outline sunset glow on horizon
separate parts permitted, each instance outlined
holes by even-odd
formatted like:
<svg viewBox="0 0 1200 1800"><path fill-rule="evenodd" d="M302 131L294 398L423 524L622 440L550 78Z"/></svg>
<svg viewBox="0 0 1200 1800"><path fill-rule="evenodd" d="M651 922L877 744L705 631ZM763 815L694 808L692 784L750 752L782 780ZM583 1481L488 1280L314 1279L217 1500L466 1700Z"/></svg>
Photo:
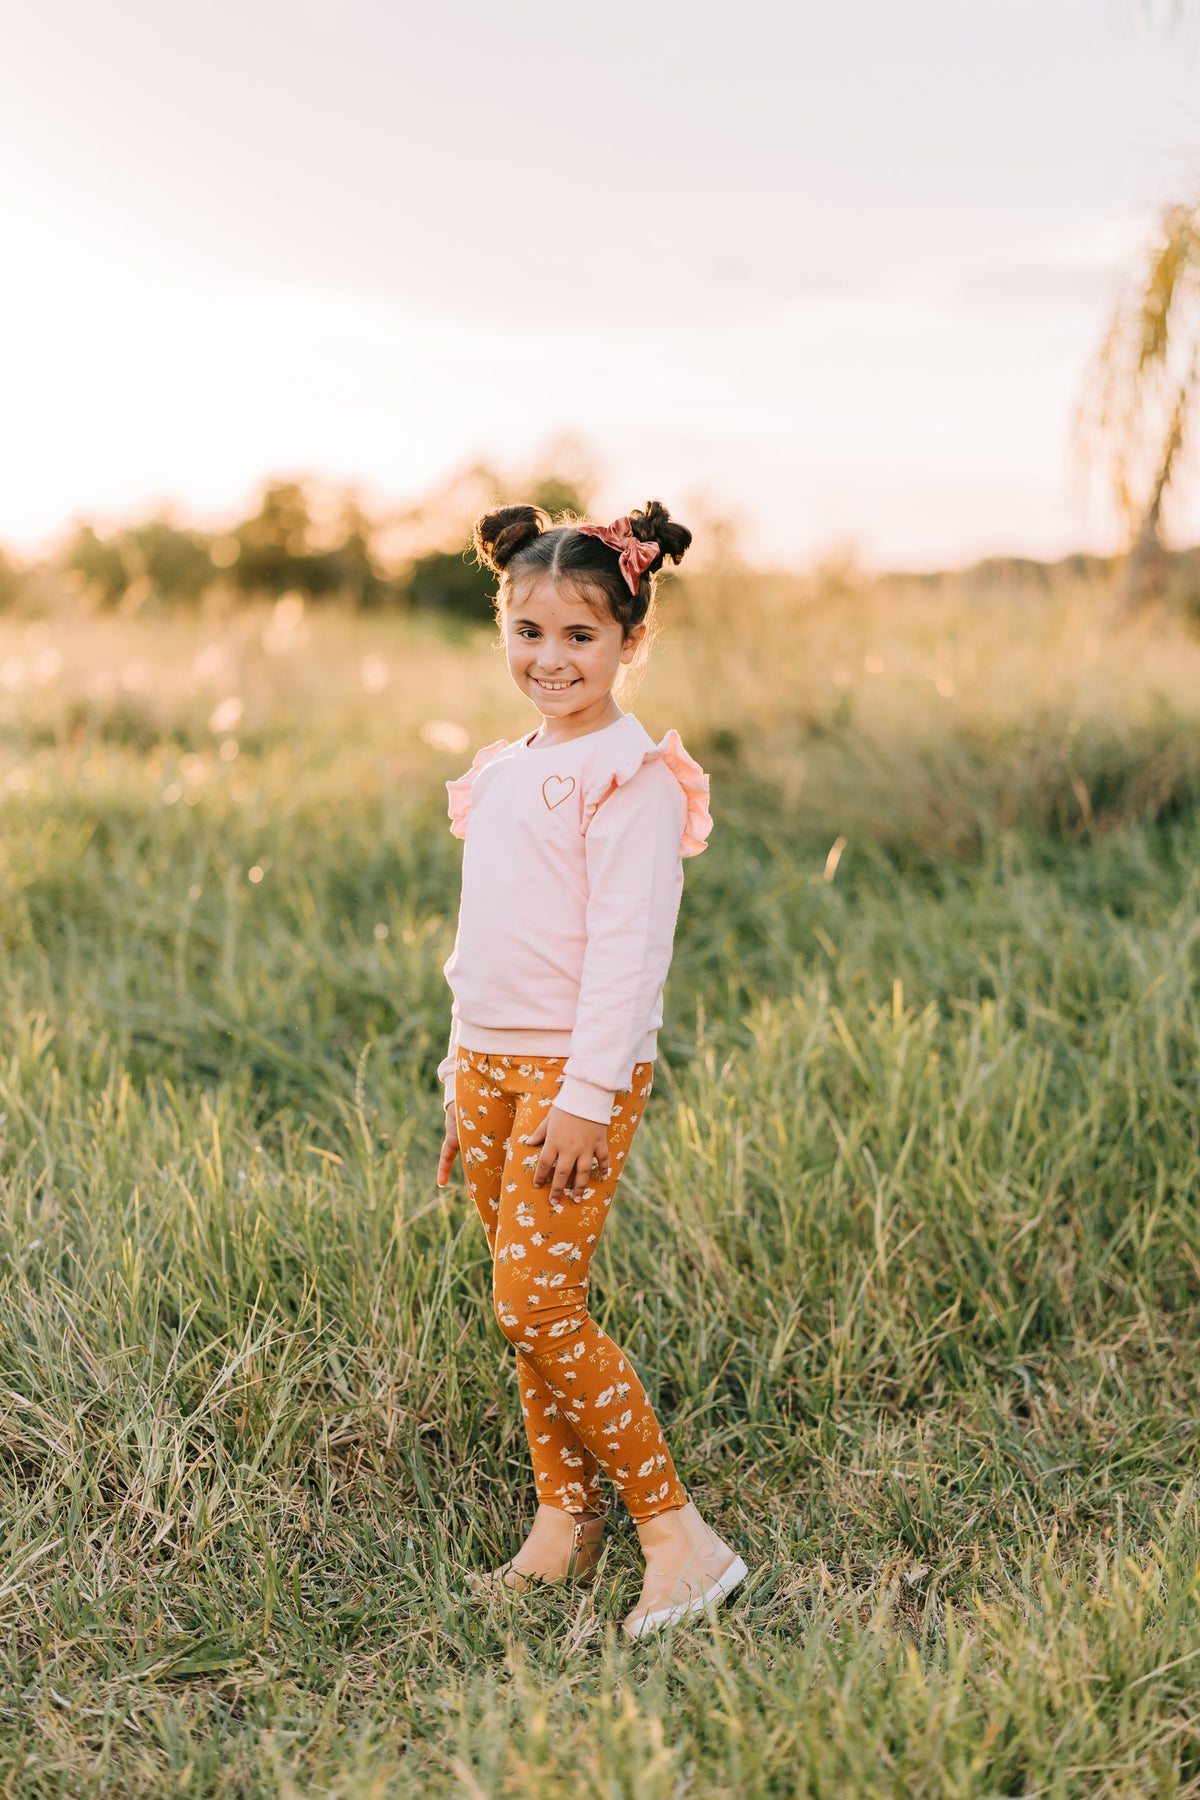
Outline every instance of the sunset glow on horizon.
<svg viewBox="0 0 1200 1800"><path fill-rule="evenodd" d="M1118 543L1116 519L1080 493L1071 468L1072 413L1114 297L1163 197L1178 191L1197 132L1195 34L1150 30L1102 0L1048 0L970 9L935 0L897 11L872 0L838 16L744 8L736 34L716 8L663 4L606 11L603 33L561 26L543 0L522 0L500 19L476 4L401 18L380 3L218 2L197 18L123 0L102 12L57 0L12 20L0 80L0 148L15 176L0 204L7 270L0 339L0 544L41 549L77 518L128 519L160 505L205 523L236 514L266 475L305 472L395 503L421 495L473 460L512 470L568 435L594 456L602 505L621 511L652 493L737 520L749 556L789 562L852 546L867 564L945 565L992 553L1048 555ZM1170 522L1178 539L1200 538L1196 482Z"/></svg>

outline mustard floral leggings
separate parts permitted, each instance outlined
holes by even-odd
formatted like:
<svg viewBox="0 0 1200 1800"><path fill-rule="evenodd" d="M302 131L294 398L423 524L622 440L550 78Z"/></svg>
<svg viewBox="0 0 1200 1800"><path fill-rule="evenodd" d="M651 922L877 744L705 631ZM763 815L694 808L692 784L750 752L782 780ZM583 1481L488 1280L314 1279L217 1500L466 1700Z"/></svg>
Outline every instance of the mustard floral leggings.
<svg viewBox="0 0 1200 1800"><path fill-rule="evenodd" d="M540 1151L525 1140L546 1116L563 1078L564 1058L517 1058L459 1049L456 1067L456 1111L464 1173L492 1250L494 1307L502 1332L516 1350L521 1402L540 1502L574 1513L596 1511L601 1473L613 1481L633 1518L640 1521L687 1504L655 1413L630 1362L588 1313L589 1268L628 1149L652 1085L653 1064L636 1065L630 1087L617 1095L608 1134L611 1174L552 1203L550 1185L535 1187L533 1177Z"/></svg>

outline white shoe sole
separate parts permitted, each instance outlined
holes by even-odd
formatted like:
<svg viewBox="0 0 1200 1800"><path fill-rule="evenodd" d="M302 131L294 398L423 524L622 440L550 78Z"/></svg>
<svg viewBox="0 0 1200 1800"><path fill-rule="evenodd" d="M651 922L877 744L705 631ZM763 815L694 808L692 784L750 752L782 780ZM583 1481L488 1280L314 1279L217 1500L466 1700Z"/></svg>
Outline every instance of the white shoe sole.
<svg viewBox="0 0 1200 1800"><path fill-rule="evenodd" d="M623 1629L628 1638L636 1639L654 1631L702 1613L725 1598L748 1574L747 1566L741 1557L737 1556L716 1582L701 1595L671 1607L634 1616L632 1620L624 1622Z"/></svg>

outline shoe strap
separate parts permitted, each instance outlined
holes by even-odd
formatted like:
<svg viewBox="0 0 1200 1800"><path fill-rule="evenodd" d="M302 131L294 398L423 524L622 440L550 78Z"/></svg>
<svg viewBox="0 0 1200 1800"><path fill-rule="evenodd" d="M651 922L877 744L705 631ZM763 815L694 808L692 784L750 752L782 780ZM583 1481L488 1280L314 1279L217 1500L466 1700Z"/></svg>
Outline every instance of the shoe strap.
<svg viewBox="0 0 1200 1800"><path fill-rule="evenodd" d="M586 1530L588 1526L599 1526L600 1530L596 1535L597 1540L602 1537L606 1521L603 1513L586 1517L576 1515L573 1520L573 1541L568 1568L568 1575L573 1574L577 1556L587 1541Z"/></svg>

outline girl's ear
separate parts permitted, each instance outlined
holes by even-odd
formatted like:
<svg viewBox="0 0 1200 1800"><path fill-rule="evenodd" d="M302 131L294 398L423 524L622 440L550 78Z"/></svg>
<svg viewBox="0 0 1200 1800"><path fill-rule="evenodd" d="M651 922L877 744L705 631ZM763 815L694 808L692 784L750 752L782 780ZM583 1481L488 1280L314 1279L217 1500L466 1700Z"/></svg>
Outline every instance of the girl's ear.
<svg viewBox="0 0 1200 1800"><path fill-rule="evenodd" d="M631 627L625 638L621 652L620 659L623 664L631 663L634 659L647 631L647 625L645 621Z"/></svg>

